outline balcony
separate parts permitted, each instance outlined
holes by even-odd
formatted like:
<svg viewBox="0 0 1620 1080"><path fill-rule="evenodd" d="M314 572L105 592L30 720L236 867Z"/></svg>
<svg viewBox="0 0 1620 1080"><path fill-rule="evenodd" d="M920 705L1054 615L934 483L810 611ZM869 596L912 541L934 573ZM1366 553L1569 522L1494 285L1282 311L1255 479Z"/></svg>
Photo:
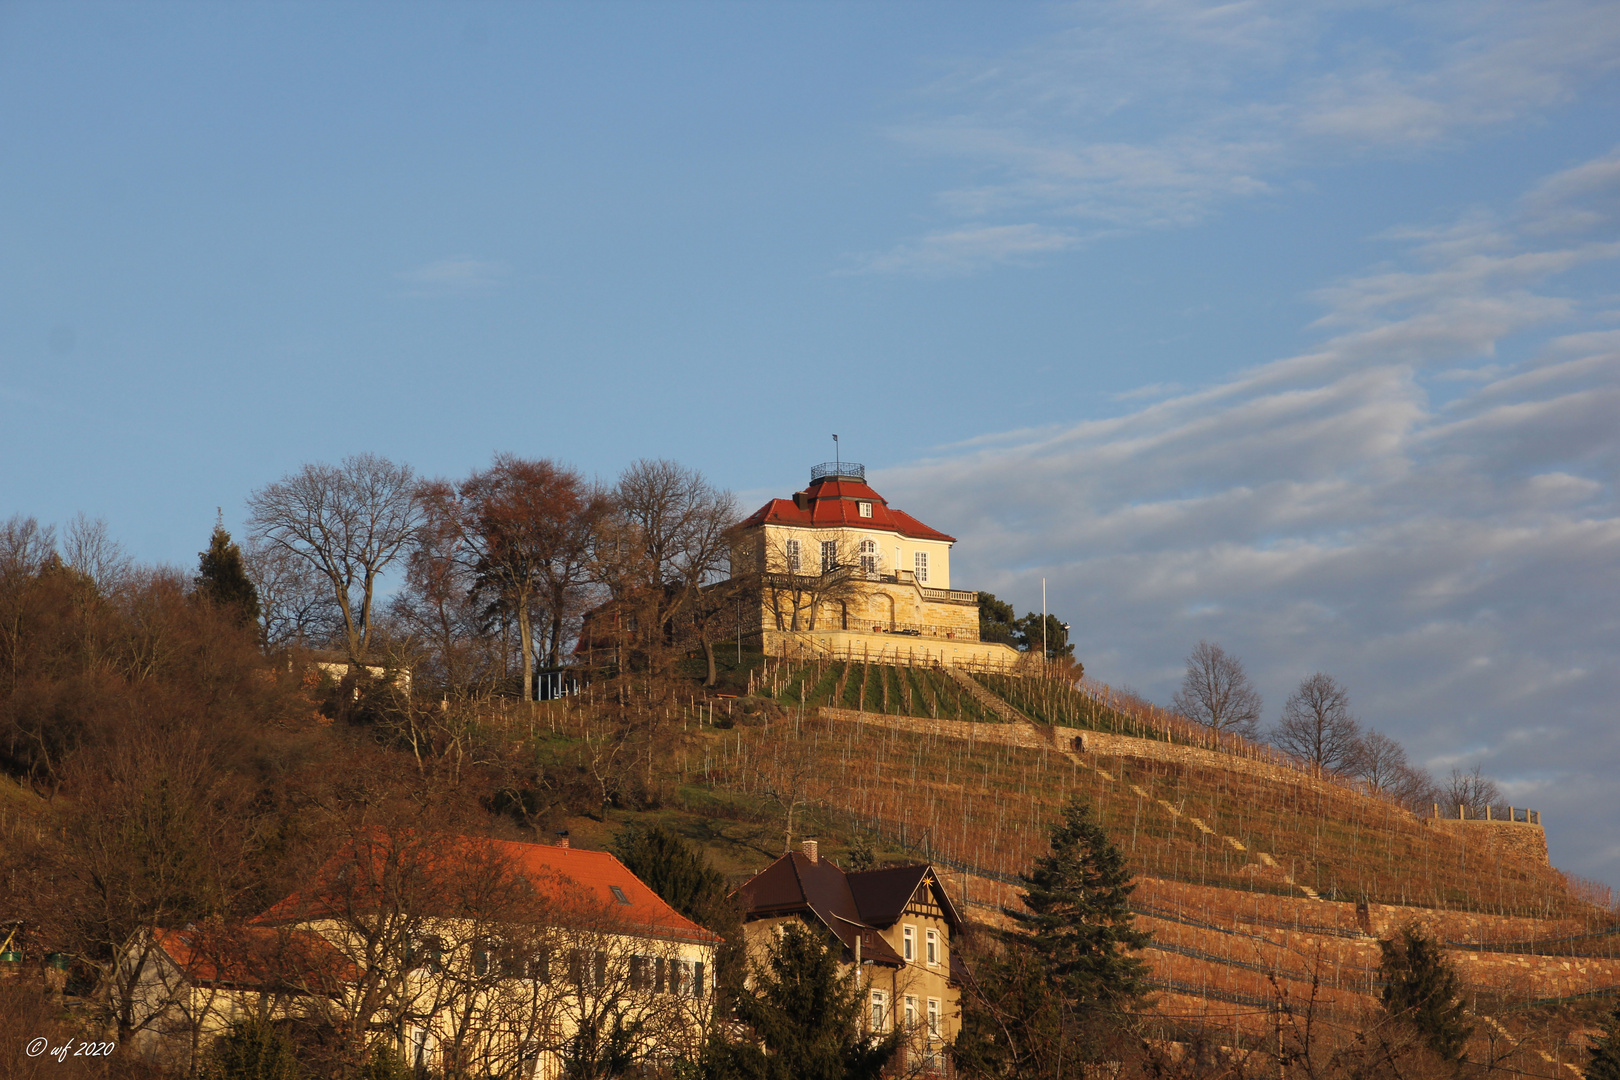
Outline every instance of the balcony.
<svg viewBox="0 0 1620 1080"><path fill-rule="evenodd" d="M865 469L863 464L851 462L824 462L813 467L811 471L811 482L829 478L845 478L865 481Z"/></svg>

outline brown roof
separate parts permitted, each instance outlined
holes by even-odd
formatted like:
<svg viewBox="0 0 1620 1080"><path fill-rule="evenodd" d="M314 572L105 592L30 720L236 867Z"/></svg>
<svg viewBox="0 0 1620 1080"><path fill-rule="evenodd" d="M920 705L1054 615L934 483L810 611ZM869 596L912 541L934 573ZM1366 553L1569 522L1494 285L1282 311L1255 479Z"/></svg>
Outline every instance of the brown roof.
<svg viewBox="0 0 1620 1080"><path fill-rule="evenodd" d="M828 860L820 859L814 862L800 852L793 852L783 856L736 890L748 905L748 917L755 918L797 914L810 914L835 933L853 958L856 940L860 939L862 960L900 967L904 962L861 916L844 872Z"/></svg>
<svg viewBox="0 0 1620 1080"><path fill-rule="evenodd" d="M862 942L862 959L899 965L904 962L880 936L869 931L891 927L920 887L928 886L952 928L961 926L961 919L930 864L916 864L847 873L825 858L813 862L799 851L786 854L738 888L737 893L746 902L750 919L796 914L811 914L836 933L853 955L855 935L865 932Z"/></svg>
<svg viewBox="0 0 1620 1080"><path fill-rule="evenodd" d="M847 874L848 884L864 922L879 928L886 928L894 924L918 889L926 884L944 913L945 920L954 928L961 926L961 921L946 891L940 886L937 874L929 864L910 864Z"/></svg>

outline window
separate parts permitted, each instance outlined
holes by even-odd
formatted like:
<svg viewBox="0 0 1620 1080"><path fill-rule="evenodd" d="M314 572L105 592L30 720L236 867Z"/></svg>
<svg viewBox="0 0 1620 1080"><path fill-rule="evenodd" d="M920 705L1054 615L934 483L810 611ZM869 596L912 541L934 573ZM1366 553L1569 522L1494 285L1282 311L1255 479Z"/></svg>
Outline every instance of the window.
<svg viewBox="0 0 1620 1080"><path fill-rule="evenodd" d="M886 1030L887 1016L887 997L885 992L881 990L872 990L871 995L870 1013L871 1017L870 1026L872 1032L879 1033Z"/></svg>
<svg viewBox="0 0 1620 1080"><path fill-rule="evenodd" d="M938 932L931 928L926 931L926 962L930 967L939 964Z"/></svg>
<svg viewBox="0 0 1620 1080"><path fill-rule="evenodd" d="M821 558L821 569L824 574L837 568L838 563L837 556L837 545L835 541L823 541L820 546Z"/></svg>
<svg viewBox="0 0 1620 1080"><path fill-rule="evenodd" d="M930 1035L937 1038L940 1034L940 1000L936 998L929 998L927 1002L927 1012L928 1030Z"/></svg>
<svg viewBox="0 0 1620 1080"><path fill-rule="evenodd" d="M787 568L790 573L798 573L801 569L801 542L796 539L788 539L786 543L786 550Z"/></svg>
<svg viewBox="0 0 1620 1080"><path fill-rule="evenodd" d="M615 899L619 904L628 905L632 903L620 886L614 885L609 887Z"/></svg>
<svg viewBox="0 0 1620 1080"><path fill-rule="evenodd" d="M496 953L502 978L530 979L543 984L549 982L549 966L546 955L543 951L537 951L531 954L516 946L510 945L501 945Z"/></svg>
<svg viewBox="0 0 1620 1080"><path fill-rule="evenodd" d="M692 965L692 974L691 993L692 997L699 999L703 998L705 991L705 964L701 961L695 961Z"/></svg>
<svg viewBox="0 0 1620 1080"><path fill-rule="evenodd" d="M905 961L910 962L915 960L915 946L916 930L914 926L908 925L903 928L902 939L903 947L902 954Z"/></svg>
<svg viewBox="0 0 1620 1080"><path fill-rule="evenodd" d="M482 977L488 974L494 965L493 961L497 950L496 946L493 942L485 941L474 942L472 953L474 976Z"/></svg>
<svg viewBox="0 0 1620 1080"><path fill-rule="evenodd" d="M441 962L443 946L441 940L434 936L424 936L411 941L407 950L406 965L407 970L425 970L431 973L439 973L442 969Z"/></svg>
<svg viewBox="0 0 1620 1080"><path fill-rule="evenodd" d="M915 579L920 583L927 583L929 579L928 564L928 552L919 551L914 554Z"/></svg>
<svg viewBox="0 0 1620 1080"><path fill-rule="evenodd" d="M872 518L872 503L869 501L859 501L857 504L858 512L858 516L862 518Z"/></svg>
<svg viewBox="0 0 1620 1080"><path fill-rule="evenodd" d="M876 578L878 570L878 547L875 541L867 539L861 541L859 547L859 561L863 574L869 579Z"/></svg>
<svg viewBox="0 0 1620 1080"><path fill-rule="evenodd" d="M915 1028L917 1021L917 998L912 995L906 995L904 1001L904 1023L907 1030Z"/></svg>

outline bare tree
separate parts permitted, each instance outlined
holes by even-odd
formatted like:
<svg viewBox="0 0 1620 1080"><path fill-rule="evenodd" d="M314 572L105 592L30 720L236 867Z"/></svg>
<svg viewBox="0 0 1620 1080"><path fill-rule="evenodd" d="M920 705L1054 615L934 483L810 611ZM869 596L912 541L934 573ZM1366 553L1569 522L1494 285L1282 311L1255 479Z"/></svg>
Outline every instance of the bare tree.
<svg viewBox="0 0 1620 1080"><path fill-rule="evenodd" d="M593 568L596 579L609 590L613 600L626 610L624 624L634 623L637 648L657 667L667 661L668 646L679 645L698 610L702 591L724 578L729 556L729 531L738 518L732 493L714 488L700 473L669 461L642 459L625 470L613 492L611 510L600 521L593 540Z"/></svg>
<svg viewBox="0 0 1620 1080"><path fill-rule="evenodd" d="M1485 808L1495 804L1501 797L1500 791L1493 779L1483 775L1477 764L1471 772L1465 772L1454 766L1440 791L1441 811L1448 811L1464 806L1469 813L1483 814Z"/></svg>
<svg viewBox="0 0 1620 1080"><path fill-rule="evenodd" d="M370 453L346 457L340 465L311 464L253 493L248 500L251 528L264 543L304 560L326 579L339 612L350 661L361 662L367 653L372 629L372 604L379 575L402 554L422 519L416 481L410 468Z"/></svg>
<svg viewBox="0 0 1620 1080"><path fill-rule="evenodd" d="M1434 782L1427 772L1410 764L1404 749L1398 741L1375 730L1369 730L1361 742L1361 752L1352 772L1367 785L1369 790L1413 810L1425 809L1439 798Z"/></svg>
<svg viewBox="0 0 1620 1080"><path fill-rule="evenodd" d="M68 526L63 537L62 556L67 564L93 581L100 592L105 595L115 591L126 581L131 569L131 560L116 541L112 539L107 523L101 519L90 519L81 511Z"/></svg>
<svg viewBox="0 0 1620 1080"><path fill-rule="evenodd" d="M533 699L535 658L544 652L556 664L564 626L583 584L590 525L598 498L578 473L546 460L527 460L503 453L488 469L474 473L459 485L435 484L427 488L426 504L436 532L452 532L459 541L459 557L471 573L475 590L491 597L490 612L512 618L518 631L523 700ZM542 642L536 643L534 616L542 615Z"/></svg>
<svg viewBox="0 0 1620 1080"><path fill-rule="evenodd" d="M341 631L341 615L326 579L309 561L279 546L254 538L243 549L244 567L257 592L260 606L260 634L264 644L271 647L317 643L325 644Z"/></svg>
<svg viewBox="0 0 1620 1080"><path fill-rule="evenodd" d="M1307 761L1318 774L1352 770L1358 763L1362 748L1359 725L1349 710L1349 696L1346 688L1329 675L1318 672L1303 680L1286 701L1279 724L1270 735L1273 744Z"/></svg>
<svg viewBox="0 0 1620 1080"><path fill-rule="evenodd" d="M36 574L56 552L54 528L41 525L36 519L18 514L0 525L0 578Z"/></svg>
<svg viewBox="0 0 1620 1080"><path fill-rule="evenodd" d="M1173 706L1177 711L1217 731L1229 731L1253 738L1262 710L1262 698L1248 678L1239 659L1223 650L1219 644L1201 640L1186 660L1187 668L1180 689L1174 697Z"/></svg>

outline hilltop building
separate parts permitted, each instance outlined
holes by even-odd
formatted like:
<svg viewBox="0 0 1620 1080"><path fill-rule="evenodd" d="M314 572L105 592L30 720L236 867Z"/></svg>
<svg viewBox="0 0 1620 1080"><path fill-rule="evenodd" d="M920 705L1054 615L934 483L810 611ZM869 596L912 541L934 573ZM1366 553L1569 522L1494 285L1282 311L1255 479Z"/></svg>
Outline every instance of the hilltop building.
<svg viewBox="0 0 1620 1080"><path fill-rule="evenodd" d="M740 633L768 655L828 654L889 661L1010 666L1020 655L1009 646L979 640L978 592L951 588L950 555L956 539L896 508L866 483L863 464L834 461L813 467L809 486L790 497L772 499L739 524L732 547L733 581L746 586Z"/></svg>
<svg viewBox="0 0 1620 1080"><path fill-rule="evenodd" d="M968 973L954 949L961 926L961 919L931 865L915 864L848 873L819 855L817 841L804 841L801 851L787 853L736 890L745 905L745 939L751 952L764 949L787 922L798 922L837 939L843 964L855 970L866 1003L863 1020L866 1030L881 1036L897 1028L907 1033L899 1066L906 1075L946 1070L948 1048L960 1029L960 990Z"/></svg>

